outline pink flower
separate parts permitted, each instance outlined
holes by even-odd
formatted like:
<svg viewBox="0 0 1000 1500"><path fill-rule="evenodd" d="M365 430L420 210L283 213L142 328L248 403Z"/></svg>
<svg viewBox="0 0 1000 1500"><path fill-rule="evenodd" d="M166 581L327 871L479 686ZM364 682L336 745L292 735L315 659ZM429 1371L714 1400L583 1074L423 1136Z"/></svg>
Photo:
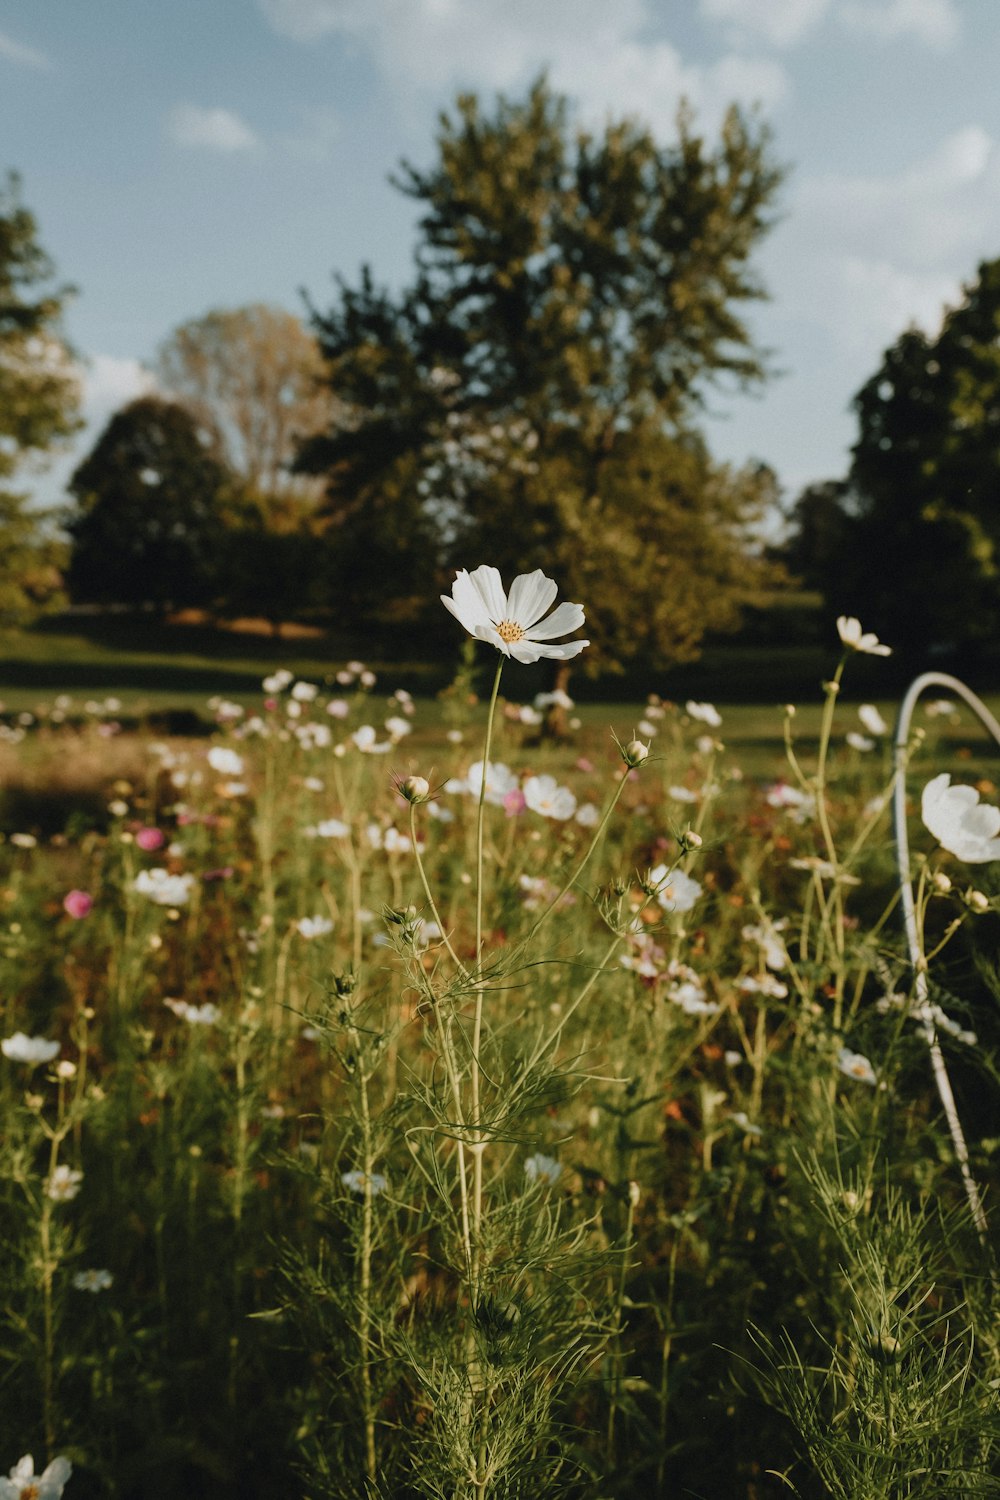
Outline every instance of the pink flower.
<svg viewBox="0 0 1000 1500"><path fill-rule="evenodd" d="M135 842L140 849L148 852L156 850L163 846L166 836L156 827L142 827L135 833Z"/></svg>
<svg viewBox="0 0 1000 1500"><path fill-rule="evenodd" d="M503 805L509 817L517 816L524 811L527 804L524 794L518 786L508 791L503 798Z"/></svg>
<svg viewBox="0 0 1000 1500"><path fill-rule="evenodd" d="M63 907L69 916L75 919L85 918L91 911L93 907L93 898L85 891L74 889L67 893L63 900Z"/></svg>

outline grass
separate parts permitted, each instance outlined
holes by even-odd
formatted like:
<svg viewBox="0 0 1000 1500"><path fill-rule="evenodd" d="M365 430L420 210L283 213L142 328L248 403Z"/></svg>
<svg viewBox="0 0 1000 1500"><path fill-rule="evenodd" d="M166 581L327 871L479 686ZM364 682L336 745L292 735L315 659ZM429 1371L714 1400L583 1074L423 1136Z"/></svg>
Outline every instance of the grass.
<svg viewBox="0 0 1000 1500"><path fill-rule="evenodd" d="M485 705L467 705L461 745L445 741L447 662L387 668L343 721L285 695L255 733L207 736L107 732L107 715L82 713L0 745L1 827L28 837L0 841L0 1035L52 1038L64 1071L5 1054L0 1069L0 1473L24 1453L72 1458L71 1500L264 1500L264 1496L586 1500L770 1500L780 1494L910 1500L989 1492L1000 1466L994 1426L1000 1359L994 1292L935 1102L923 1039L902 1010L879 1002L908 983L892 913L895 878L888 821L866 811L888 781L888 750L863 755L843 743L857 711L838 698L819 817L772 805L760 783L785 778L781 702L794 695L796 742L814 772L819 692L755 696L732 657L701 679L644 684L664 696L717 700L724 751L700 744L705 726L680 709L664 711L648 763L626 778L608 732L631 737L647 693L581 698L572 742L532 744L532 729L499 715L491 754L521 777L551 769L585 802L617 807L606 828L488 805L484 840L469 790L442 793L446 822L396 796L393 776L463 777L482 750ZM183 673L200 719L213 691L261 708L260 676L279 663L324 678L349 654L309 643L185 639L186 651L57 632L27 638L18 661L54 675L35 697L135 694L127 672L182 674L156 688L173 705ZM946 1043L979 1180L995 1189L998 1166L996 883L985 916L965 901L970 872L937 852L955 887L928 886L923 904L935 998L983 1040ZM992 764L971 721L930 729L913 776ZM361 724L382 725L393 688L422 682L411 732L386 755L362 755L348 736ZM689 905L661 903L654 865L694 880ZM893 698L855 681L868 664L850 660L851 689L893 719ZM510 668L503 689L529 701L538 678ZM873 1061L870 1080L837 1065L843 1046ZM90 892L94 908L78 920L62 904L67 891ZM153 869L179 884L169 902L150 898ZM58 1171L83 1173L70 1195L52 1194ZM77 1286L88 1270L111 1279L100 1293ZM332 742L315 743L305 728L333 724ZM424 843L419 860L407 837L410 813ZM106 672L100 687L56 676Z"/></svg>

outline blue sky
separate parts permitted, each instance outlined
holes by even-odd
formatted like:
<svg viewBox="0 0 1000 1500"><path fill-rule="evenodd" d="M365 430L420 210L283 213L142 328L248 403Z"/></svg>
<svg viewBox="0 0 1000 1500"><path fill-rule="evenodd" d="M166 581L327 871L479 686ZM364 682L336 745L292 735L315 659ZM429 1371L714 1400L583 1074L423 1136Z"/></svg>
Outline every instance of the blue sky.
<svg viewBox="0 0 1000 1500"><path fill-rule="evenodd" d="M781 221L761 250L757 264L773 299L754 314L755 331L783 372L755 398L714 396L708 430L717 457L769 461L791 496L807 481L843 474L854 431L850 399L907 323L933 328L982 259L1000 256L1000 4L995 0L30 0L0 0L0 169L15 168L61 276L78 287L66 325L83 364L88 428L75 449L34 482L38 498L50 500L112 410L143 389L143 367L175 325L210 309L266 300L301 313L301 288L322 308L332 300L334 272L353 280L364 262L392 286L408 277L415 210L387 181L399 159L431 163L436 116L460 89L517 94L545 67L587 124L625 113L641 117L669 141L679 98L687 96L711 129L729 102L759 103L790 173L780 199Z"/></svg>

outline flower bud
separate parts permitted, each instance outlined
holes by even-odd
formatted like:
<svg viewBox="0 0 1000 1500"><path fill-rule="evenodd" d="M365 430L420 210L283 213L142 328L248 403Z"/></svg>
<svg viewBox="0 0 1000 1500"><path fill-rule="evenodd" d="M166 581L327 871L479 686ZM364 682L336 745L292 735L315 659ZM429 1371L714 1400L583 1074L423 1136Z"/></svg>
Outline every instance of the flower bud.
<svg viewBox="0 0 1000 1500"><path fill-rule="evenodd" d="M638 1206L641 1198L641 1192L640 1185L634 1180L630 1180L628 1184L628 1200L631 1207L634 1208Z"/></svg>
<svg viewBox="0 0 1000 1500"><path fill-rule="evenodd" d="M428 799L430 789L429 783L425 777L418 775L411 775L399 784L399 792L409 803L418 804Z"/></svg>
<svg viewBox="0 0 1000 1500"><path fill-rule="evenodd" d="M983 913L990 909L990 904L989 899L983 892L976 890L969 890L966 895L966 899L969 906L974 912Z"/></svg>
<svg viewBox="0 0 1000 1500"><path fill-rule="evenodd" d="M77 1066L72 1060L66 1059L61 1059L56 1066L56 1076L61 1080L67 1081L71 1080L76 1076L77 1070Z"/></svg>
<svg viewBox="0 0 1000 1500"><path fill-rule="evenodd" d="M643 743L637 739L633 739L626 745L622 747L622 754L626 765L630 768L634 768L644 763L649 755L649 745Z"/></svg>
<svg viewBox="0 0 1000 1500"><path fill-rule="evenodd" d="M688 828L678 837L678 842L683 850L688 851L692 851L701 847L703 843L702 836L692 829Z"/></svg>
<svg viewBox="0 0 1000 1500"><path fill-rule="evenodd" d="M936 871L932 878L932 883L935 889L940 893L945 894L951 890L952 886L951 879L942 871Z"/></svg>

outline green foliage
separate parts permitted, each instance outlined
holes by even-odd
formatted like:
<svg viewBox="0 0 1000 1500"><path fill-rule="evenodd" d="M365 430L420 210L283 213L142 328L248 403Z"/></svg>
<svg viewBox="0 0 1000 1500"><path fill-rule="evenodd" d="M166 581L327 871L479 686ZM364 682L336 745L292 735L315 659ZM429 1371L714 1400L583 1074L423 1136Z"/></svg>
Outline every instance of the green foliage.
<svg viewBox="0 0 1000 1500"><path fill-rule="evenodd" d="M69 487L78 507L65 523L73 542L67 583L74 602L153 604L159 608L208 603L214 597L222 552L224 509L232 490L232 478L211 452L202 431L185 408L156 397L143 397L113 416L88 457L75 471Z"/></svg>
<svg viewBox="0 0 1000 1500"><path fill-rule="evenodd" d="M730 111L717 146L709 146L682 111L676 144L663 148L636 122L613 122L598 136L570 129L566 102L539 81L521 103L501 99L491 117L468 95L440 122L437 164L426 172L404 164L397 185L421 207L416 279L398 298L376 287L367 270L356 289L341 284L339 304L313 321L346 417L332 433L306 446L301 466L328 477L327 512L350 598L373 610L402 599L419 609L430 573L487 559L506 573L558 565L569 597L586 596L600 649L588 659L619 665L637 654L660 661L687 659L706 629L728 625L764 571L748 550L746 527L773 498L773 477L759 468L734 473L713 464L692 425L707 387L721 379L749 386L766 373L742 316L743 305L762 294L748 262L765 229L780 174L770 162L767 132ZM655 610L666 566L702 580L701 609ZM636 637L637 593L648 622Z"/></svg>
<svg viewBox="0 0 1000 1500"><path fill-rule="evenodd" d="M843 543L828 576L827 597L835 607L859 614L886 639L919 660L931 645L976 649L996 639L1000 619L1000 521L995 501L1000 475L1000 353L1000 261L983 262L960 304L947 312L938 335L909 328L885 354L882 363L854 399L860 429L849 478L852 512L843 523Z"/></svg>
<svg viewBox="0 0 1000 1500"><path fill-rule="evenodd" d="M21 624L58 595L60 551L46 528L46 518L26 511L24 495L11 487L24 464L40 459L77 428L78 383L59 324L69 289L52 286L53 266L39 243L36 220L20 200L20 181L11 173L0 189L0 623Z"/></svg>

